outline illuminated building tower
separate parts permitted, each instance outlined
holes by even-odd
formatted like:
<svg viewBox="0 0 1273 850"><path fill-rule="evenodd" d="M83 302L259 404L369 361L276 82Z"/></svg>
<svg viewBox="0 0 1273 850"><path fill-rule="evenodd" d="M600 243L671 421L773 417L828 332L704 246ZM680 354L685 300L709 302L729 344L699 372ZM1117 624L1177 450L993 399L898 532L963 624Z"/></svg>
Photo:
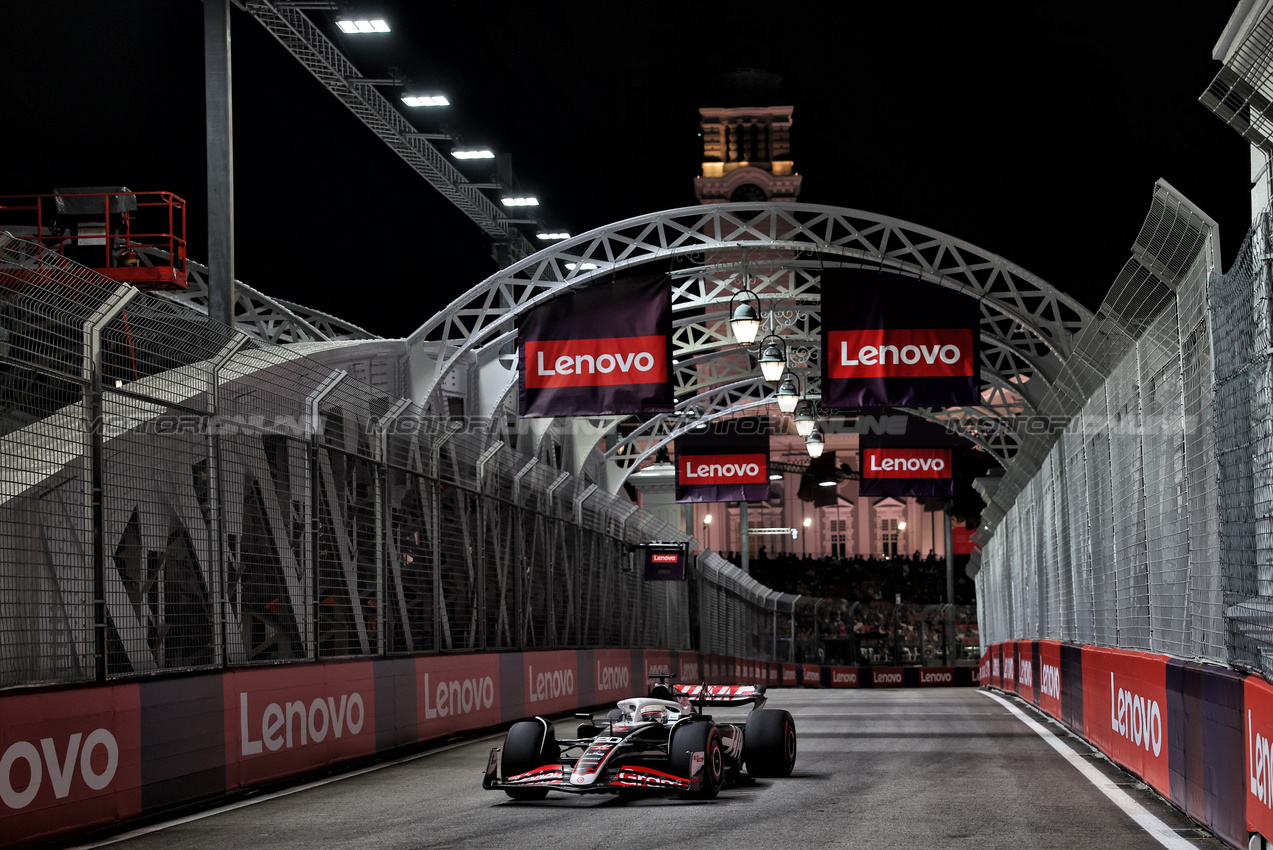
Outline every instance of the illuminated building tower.
<svg viewBox="0 0 1273 850"><path fill-rule="evenodd" d="M729 106L700 108L703 149L702 176L695 178L695 193L701 203L795 201L799 195L802 177L794 172L790 148L790 134L793 106ZM765 102L759 99L767 94L776 94L778 77L766 71L735 71L727 76L730 93L721 95L729 102Z"/></svg>

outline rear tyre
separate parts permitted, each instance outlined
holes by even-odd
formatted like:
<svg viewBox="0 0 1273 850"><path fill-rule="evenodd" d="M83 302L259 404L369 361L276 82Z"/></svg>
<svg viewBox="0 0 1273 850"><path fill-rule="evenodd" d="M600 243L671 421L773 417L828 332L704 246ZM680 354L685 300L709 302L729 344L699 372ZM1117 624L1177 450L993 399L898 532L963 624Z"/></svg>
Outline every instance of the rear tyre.
<svg viewBox="0 0 1273 850"><path fill-rule="evenodd" d="M507 733L502 754L503 773L505 778L521 774L547 764L556 763L560 757L560 751L556 741L553 727L537 720L515 722ZM545 788L529 787L505 790L506 795L516 800L543 800L549 791Z"/></svg>
<svg viewBox="0 0 1273 850"><path fill-rule="evenodd" d="M720 733L713 723L706 722L696 722L677 726L673 731L668 747L670 773L693 780L693 753L704 753L704 763L702 767L702 786L700 790L689 792L685 795L700 799L711 799L716 797L722 787L724 779L724 760Z"/></svg>
<svg viewBox="0 0 1273 850"><path fill-rule="evenodd" d="M790 713L784 710L762 709L753 712L748 716L744 733L743 759L748 772L755 777L790 777L794 767L797 751L797 739L794 721Z"/></svg>

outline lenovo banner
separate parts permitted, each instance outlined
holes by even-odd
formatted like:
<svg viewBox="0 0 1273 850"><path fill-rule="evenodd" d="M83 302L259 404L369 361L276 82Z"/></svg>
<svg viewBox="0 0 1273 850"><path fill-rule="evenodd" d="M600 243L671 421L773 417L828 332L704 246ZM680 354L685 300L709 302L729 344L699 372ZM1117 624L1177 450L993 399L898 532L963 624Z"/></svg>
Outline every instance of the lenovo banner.
<svg viewBox="0 0 1273 850"><path fill-rule="evenodd" d="M859 494L868 497L952 497L954 493L953 464L953 449L957 442L957 436L937 425L914 417L907 417L902 433L862 434L860 438L860 471Z"/></svg>
<svg viewBox="0 0 1273 850"><path fill-rule="evenodd" d="M1039 661L1038 706L1044 711L1058 720L1062 719L1062 702L1061 647L1058 641L1040 641L1038 645Z"/></svg>
<svg viewBox="0 0 1273 850"><path fill-rule="evenodd" d="M133 683L79 690L6 696L0 738L0 845L27 842L71 829L103 824L142 813L141 735L139 685Z"/></svg>
<svg viewBox="0 0 1273 850"><path fill-rule="evenodd" d="M834 666L830 668L830 679L831 687L836 688L856 688L859 684L859 669L855 667L846 667Z"/></svg>
<svg viewBox="0 0 1273 850"><path fill-rule="evenodd" d="M822 272L822 404L831 407L947 406L979 403L979 308L976 300L936 285L893 274L851 269L828 269Z"/></svg>
<svg viewBox="0 0 1273 850"><path fill-rule="evenodd" d="M713 423L704 432L682 436L676 440L677 468L676 502L745 502L765 501L770 498L768 462L769 438L767 418L745 417Z"/></svg>
<svg viewBox="0 0 1273 850"><path fill-rule="evenodd" d="M232 671L222 677L224 703L226 790L231 790L302 773L320 766L376 753L376 719L374 665L368 662L337 665L297 665Z"/></svg>
<svg viewBox="0 0 1273 850"><path fill-rule="evenodd" d="M663 275L623 279L571 292L527 313L518 326L520 415L524 417L584 416L670 412L674 407L671 379L671 293L669 279Z"/></svg>
<svg viewBox="0 0 1273 850"><path fill-rule="evenodd" d="M1117 763L1137 774L1162 795L1170 795L1168 706L1166 688L1166 656L1083 646L1082 651L1082 666L1084 681L1084 736Z"/></svg>
<svg viewBox="0 0 1273 850"><path fill-rule="evenodd" d="M1273 687L1257 676L1251 676L1244 681L1245 729L1246 815L1249 829L1267 835L1273 835L1273 748Z"/></svg>

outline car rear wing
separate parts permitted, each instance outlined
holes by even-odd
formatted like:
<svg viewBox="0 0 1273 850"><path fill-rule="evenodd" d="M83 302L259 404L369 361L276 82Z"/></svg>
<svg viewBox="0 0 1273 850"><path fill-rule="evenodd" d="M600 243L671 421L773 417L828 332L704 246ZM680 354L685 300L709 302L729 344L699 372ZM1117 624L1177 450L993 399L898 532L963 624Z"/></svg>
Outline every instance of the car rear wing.
<svg viewBox="0 0 1273 850"><path fill-rule="evenodd" d="M755 704L756 708L761 708L767 699L765 695L766 685L697 685L675 684L672 688L676 696L687 698L693 705L716 706L736 706Z"/></svg>

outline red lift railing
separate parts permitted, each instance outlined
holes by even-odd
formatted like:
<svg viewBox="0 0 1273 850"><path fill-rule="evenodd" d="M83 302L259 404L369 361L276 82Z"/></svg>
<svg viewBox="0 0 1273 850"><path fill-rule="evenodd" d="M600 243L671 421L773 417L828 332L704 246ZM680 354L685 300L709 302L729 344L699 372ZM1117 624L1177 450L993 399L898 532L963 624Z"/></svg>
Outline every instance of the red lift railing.
<svg viewBox="0 0 1273 850"><path fill-rule="evenodd" d="M146 290L186 289L187 284L186 201L169 192L134 192L122 187L89 188L60 190L44 195L0 196L0 230L8 230L17 238L33 241L110 278ZM137 252L138 248L155 248L168 252L168 265L143 265Z"/></svg>

